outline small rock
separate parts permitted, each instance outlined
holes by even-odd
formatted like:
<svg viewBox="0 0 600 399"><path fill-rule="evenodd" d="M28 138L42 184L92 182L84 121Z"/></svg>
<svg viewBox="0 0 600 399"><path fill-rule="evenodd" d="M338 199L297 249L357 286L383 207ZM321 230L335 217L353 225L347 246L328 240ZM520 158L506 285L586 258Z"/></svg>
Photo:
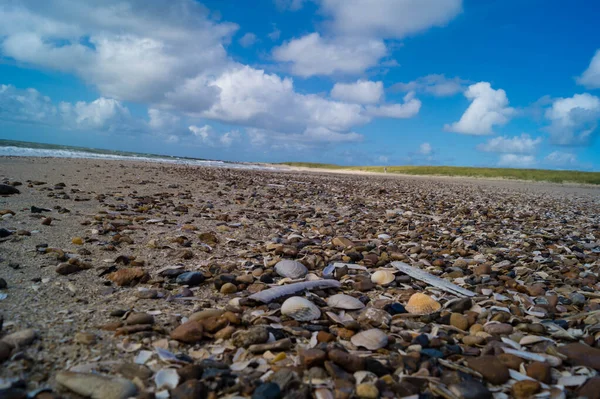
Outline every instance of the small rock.
<svg viewBox="0 0 600 399"><path fill-rule="evenodd" d="M82 396L94 399L125 399L137 395L137 387L129 380L121 378L112 378L96 374L86 373L79 373L63 371L56 374L56 380L58 384Z"/></svg>
<svg viewBox="0 0 600 399"><path fill-rule="evenodd" d="M252 399L279 399L281 396L281 390L278 384L274 383L264 383L257 387L252 395Z"/></svg>
<svg viewBox="0 0 600 399"><path fill-rule="evenodd" d="M465 381L459 384L454 384L449 386L449 390L453 393L460 399L492 399L492 394L486 386L477 381Z"/></svg>
<svg viewBox="0 0 600 399"><path fill-rule="evenodd" d="M41 222L42 225L46 225L47 226L51 225L51 224L53 220L51 217L45 217L47 218L43 218Z"/></svg>
<svg viewBox="0 0 600 399"><path fill-rule="evenodd" d="M365 369L365 359L357 356L352 355L343 351L339 349L333 349L328 352L328 356L331 361L335 363L339 366L350 372L360 371Z"/></svg>
<svg viewBox="0 0 600 399"><path fill-rule="evenodd" d="M75 342L85 345L91 345L95 344L97 340L95 334L91 333L81 332L75 334L74 339Z"/></svg>
<svg viewBox="0 0 600 399"><path fill-rule="evenodd" d="M196 286L202 284L205 279L204 275L200 272L187 272L178 275L176 279L176 283L180 285Z"/></svg>
<svg viewBox="0 0 600 399"><path fill-rule="evenodd" d="M461 314L471 309L472 305L472 300L469 298L462 298L454 302L448 307L452 312L457 313L461 313Z"/></svg>
<svg viewBox="0 0 600 399"><path fill-rule="evenodd" d="M450 324L455 327L459 329L464 331L468 330L469 326L469 322L467 317L461 314L457 313L452 313L450 317Z"/></svg>
<svg viewBox="0 0 600 399"><path fill-rule="evenodd" d="M236 330L237 329L233 326L226 326L220 330L215 333L214 338L217 339L227 339L231 338L231 337Z"/></svg>
<svg viewBox="0 0 600 399"><path fill-rule="evenodd" d="M23 347L28 345L32 343L38 336L36 331L32 329L25 329L13 333L6 336L1 340L13 347Z"/></svg>
<svg viewBox="0 0 600 399"><path fill-rule="evenodd" d="M262 344L268 341L269 337L269 333L266 327L262 326L256 326L250 328L247 330L240 330L235 332L232 337L232 342L235 346L247 348L251 345Z"/></svg>
<svg viewBox="0 0 600 399"><path fill-rule="evenodd" d="M192 320L178 326L178 327L170 333L170 338L186 343L193 344L197 342L202 340L203 336L203 326L201 322Z"/></svg>
<svg viewBox="0 0 600 399"><path fill-rule="evenodd" d="M14 233L10 231L5 228L0 228L0 238L3 238L8 237Z"/></svg>
<svg viewBox="0 0 600 399"><path fill-rule="evenodd" d="M7 343L2 341L0 341L0 363L4 362L5 361L10 358L12 350L12 346Z"/></svg>
<svg viewBox="0 0 600 399"><path fill-rule="evenodd" d="M0 184L0 195L5 195L20 194L20 191L16 188L10 185L4 184Z"/></svg>
<svg viewBox="0 0 600 399"><path fill-rule="evenodd" d="M484 263L484 264L477 265L474 269L474 274L477 276L488 275L492 273L492 266L488 264Z"/></svg>
<svg viewBox="0 0 600 399"><path fill-rule="evenodd" d="M465 336L462 338L462 342L466 345L472 346L481 345L485 342L485 338L481 336L475 335L467 335L469 336Z"/></svg>
<svg viewBox="0 0 600 399"><path fill-rule="evenodd" d="M520 369L520 365L525 361L519 357L515 355L506 353L503 353L497 356L497 357L499 361L509 368L517 371Z"/></svg>
<svg viewBox="0 0 600 399"><path fill-rule="evenodd" d="M76 245L83 245L83 243L84 243L82 238L80 237L74 237L71 242Z"/></svg>
<svg viewBox="0 0 600 399"><path fill-rule="evenodd" d="M531 377L538 381L548 384L551 384L552 380L551 373L551 368L549 364L541 362L534 362L527 366L526 370L527 376Z"/></svg>
<svg viewBox="0 0 600 399"><path fill-rule="evenodd" d="M388 325L391 321L391 315L383 309L379 309L368 307L361 312L358 317L358 322L364 324L368 324L374 327L383 327Z"/></svg>
<svg viewBox="0 0 600 399"><path fill-rule="evenodd" d="M595 399L600 399L600 377L593 377L588 380L580 389L578 393L580 398Z"/></svg>
<svg viewBox="0 0 600 399"><path fill-rule="evenodd" d="M236 292L237 292L237 288L234 284L230 283L226 283L221 287L220 292L220 293L225 294L232 294Z"/></svg>
<svg viewBox="0 0 600 399"><path fill-rule="evenodd" d="M112 281L119 286L128 286L134 283L140 282L144 282L148 280L150 276L142 268L138 267L133 267L131 268L121 269L115 272L108 274L107 278Z"/></svg>
<svg viewBox="0 0 600 399"><path fill-rule="evenodd" d="M147 380L154 374L153 371L144 365L133 363L124 363L119 365L115 370L124 377L131 380L138 378L143 381Z"/></svg>
<svg viewBox="0 0 600 399"><path fill-rule="evenodd" d="M320 343L327 343L335 340L335 336L332 334L325 331L319 331L317 335L317 341Z"/></svg>
<svg viewBox="0 0 600 399"><path fill-rule="evenodd" d="M579 343L571 343L558 348L558 352L568 357L568 362L574 365L584 366L593 368L598 371L600 371L600 349L595 348Z"/></svg>
<svg viewBox="0 0 600 399"><path fill-rule="evenodd" d="M569 297L573 305L578 306L582 306L586 304L586 298L583 294L575 292L576 293L572 293Z"/></svg>
<svg viewBox="0 0 600 399"><path fill-rule="evenodd" d="M484 331L492 335L507 335L512 333L513 329L512 325L505 323L491 323L484 326Z"/></svg>
<svg viewBox="0 0 600 399"><path fill-rule="evenodd" d="M6 289L8 285L7 284L6 280L2 278L0 278L0 289Z"/></svg>
<svg viewBox="0 0 600 399"><path fill-rule="evenodd" d="M327 358L326 352L318 349L306 349L304 350L300 350L299 353L300 362L308 369L314 366L322 366L324 362Z"/></svg>
<svg viewBox="0 0 600 399"><path fill-rule="evenodd" d="M377 399L379 396L379 391L375 385L369 384L363 383L365 384L359 384L356 388L356 394L359 398L372 399Z"/></svg>
<svg viewBox="0 0 600 399"><path fill-rule="evenodd" d="M505 383L510 378L508 368L494 356L483 356L475 358L467 358L467 366L480 373L486 380L495 385L499 385Z"/></svg>
<svg viewBox="0 0 600 399"><path fill-rule="evenodd" d="M154 318L152 315L142 312L133 312L128 315L128 316L125 321L126 326L127 325L150 324L154 324Z"/></svg>
<svg viewBox="0 0 600 399"><path fill-rule="evenodd" d="M206 396L205 388L202 382L201 382L196 379L190 379L171 391L170 396L171 399L192 399L201 398Z"/></svg>
<svg viewBox="0 0 600 399"><path fill-rule="evenodd" d="M538 381L526 380L521 381L517 381L512 387L512 392L515 398L516 399L526 399L531 397L535 394L540 391L541 385Z"/></svg>

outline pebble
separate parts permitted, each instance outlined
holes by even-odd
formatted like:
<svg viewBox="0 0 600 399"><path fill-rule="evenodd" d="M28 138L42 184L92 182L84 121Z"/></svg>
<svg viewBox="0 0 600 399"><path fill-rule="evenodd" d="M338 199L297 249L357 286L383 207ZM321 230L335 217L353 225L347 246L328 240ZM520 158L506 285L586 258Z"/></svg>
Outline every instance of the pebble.
<svg viewBox="0 0 600 399"><path fill-rule="evenodd" d="M580 398L595 399L600 399L600 377L592 377L580 388L578 394Z"/></svg>
<svg viewBox="0 0 600 399"><path fill-rule="evenodd" d="M550 365L546 363L536 361L530 364L526 368L526 375L534 379L543 383L550 384L552 383L551 369Z"/></svg>
<svg viewBox="0 0 600 399"><path fill-rule="evenodd" d="M269 338L269 333L266 327L260 326L251 327L246 330L239 330L235 332L232 336L232 343L238 347L248 348L251 345L266 343Z"/></svg>
<svg viewBox="0 0 600 399"><path fill-rule="evenodd" d="M127 379L106 377L98 374L82 373L63 371L56 374L56 380L58 384L82 396L94 399L126 399L131 397L137 395L137 386Z"/></svg>
<svg viewBox="0 0 600 399"><path fill-rule="evenodd" d="M488 388L484 385L476 381L464 381L458 384L449 385L448 389L460 399L491 399L493 398L492 394Z"/></svg>
<svg viewBox="0 0 600 399"><path fill-rule="evenodd" d="M232 294L236 292L237 292L237 286L232 283L225 283L220 289L220 293L225 294Z"/></svg>
<svg viewBox="0 0 600 399"><path fill-rule="evenodd" d="M174 389L170 393L170 399L193 399L202 398L206 396L206 389L201 381L199 381L196 379L191 379L186 381Z"/></svg>
<svg viewBox="0 0 600 399"><path fill-rule="evenodd" d="M0 195L7 195L20 194L20 192L17 188L10 185L4 184L0 184Z"/></svg>
<svg viewBox="0 0 600 399"><path fill-rule="evenodd" d="M484 326L484 331L488 333L488 334L497 335L508 335L512 333L513 331L513 326L509 324L505 323L490 323Z"/></svg>
<svg viewBox="0 0 600 399"><path fill-rule="evenodd" d="M204 332L203 331L203 324L199 321L191 320L179 326L174 330L170 333L170 337L175 340L186 343L193 344L198 342L202 340Z"/></svg>
<svg viewBox="0 0 600 399"><path fill-rule="evenodd" d="M96 343L97 342L97 338L95 334L91 333L81 332L75 334L74 339L75 342L85 345L92 345Z"/></svg>
<svg viewBox="0 0 600 399"><path fill-rule="evenodd" d="M540 391L541 387L540 383L538 381L526 380L521 381L517 381L512 387L512 392L515 398L516 399L526 399L531 397Z"/></svg>
<svg viewBox="0 0 600 399"><path fill-rule="evenodd" d="M469 322L467 317L461 314L457 313L452 313L450 317L450 324L455 327L459 329L464 331L468 330L469 326Z"/></svg>
<svg viewBox="0 0 600 399"><path fill-rule="evenodd" d="M143 282L149 279L149 274L139 267L133 267L125 269L121 269L115 272L108 274L107 278L112 281L119 286L128 286L133 284L137 282Z"/></svg>
<svg viewBox="0 0 600 399"><path fill-rule="evenodd" d="M322 366L324 362L327 358L327 355L325 351L317 349L305 349L299 351L299 356L300 362L304 367L308 369L315 366Z"/></svg>
<svg viewBox="0 0 600 399"><path fill-rule="evenodd" d="M32 343L38 336L37 332L32 329L24 329L13 333L6 336L2 338L2 341L14 347L20 348L28 345Z"/></svg>
<svg viewBox="0 0 600 399"><path fill-rule="evenodd" d="M356 388L356 394L359 398L372 399L377 399L379 396L379 391L375 385L369 384L363 383L365 384L359 384Z"/></svg>
<svg viewBox="0 0 600 399"><path fill-rule="evenodd" d="M9 286L8 285L5 279L4 278L0 278L0 289L5 289Z"/></svg>
<svg viewBox="0 0 600 399"><path fill-rule="evenodd" d="M257 387L252 395L252 399L277 399L281 397L281 390L278 384L274 383L263 383Z"/></svg>
<svg viewBox="0 0 600 399"><path fill-rule="evenodd" d="M201 284L205 281L205 276L200 272L184 272L186 273L179 274L176 279L176 283L180 285L196 286Z"/></svg>
<svg viewBox="0 0 600 399"><path fill-rule="evenodd" d="M495 385L499 385L505 383L509 378L508 368L494 356L480 356L482 357L470 358L467 359L467 363L468 367L480 373L486 380Z"/></svg>
<svg viewBox="0 0 600 399"><path fill-rule="evenodd" d="M584 344L578 343L572 343L558 347L558 352L567 357L569 363L576 365L590 367L600 372L600 349L594 348Z"/></svg>
<svg viewBox="0 0 600 399"><path fill-rule="evenodd" d="M9 359L11 355L12 350L12 346L6 342L0 341L0 363L1 363Z"/></svg>

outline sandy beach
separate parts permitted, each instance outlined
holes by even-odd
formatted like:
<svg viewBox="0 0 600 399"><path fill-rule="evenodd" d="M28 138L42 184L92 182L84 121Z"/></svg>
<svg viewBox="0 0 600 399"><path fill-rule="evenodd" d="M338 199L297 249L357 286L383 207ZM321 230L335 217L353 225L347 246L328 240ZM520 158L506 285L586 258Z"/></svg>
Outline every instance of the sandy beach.
<svg viewBox="0 0 600 399"><path fill-rule="evenodd" d="M101 386L88 397L163 397L168 390L171 398L214 397L314 397L320 388L328 388L339 397L371 397L366 385L377 387L377 397L402 397L444 388L468 398L466 389L512 393L507 371L529 373L532 364L543 363L549 373L575 376L575 365L589 368L580 384L563 388L570 396L591 378L600 362L595 316L600 308L597 292L600 263L600 187L478 179L330 173L308 170L255 171L103 160L27 158L0 158L0 179L21 193L0 196L0 226L5 232L0 240L0 276L6 283L0 305L2 320L0 356L4 398L31 393L37 398L76 397L97 382L92 371L104 375ZM316 289L306 296L320 310L318 317L306 319L280 309L284 297L263 304L247 298L270 287L326 278L341 282L341 287ZM400 261L473 292L472 298L464 298L393 269L391 261ZM351 321L342 322L327 314L340 312L327 299L343 292L363 305L346 311ZM523 353L492 362L500 376L490 376L479 364L511 347L500 339L512 340ZM297 260L307 271L286 279L276 265L281 259ZM431 312L410 311L411 297L419 292L435 303ZM379 330L386 344L370 346L352 338L371 330ZM359 265L358 271L348 267L325 277L325 267L336 262ZM557 380L534 376L537 391L557 384ZM472 369L478 378L467 377L442 362ZM372 277L379 268L392 278L382 285ZM517 342L531 336L544 337L527 345ZM584 355L573 345L590 346ZM158 386L157 372L168 381ZM364 384L349 381L365 377ZM561 335L550 324L566 331ZM368 377L355 375L365 369Z"/></svg>

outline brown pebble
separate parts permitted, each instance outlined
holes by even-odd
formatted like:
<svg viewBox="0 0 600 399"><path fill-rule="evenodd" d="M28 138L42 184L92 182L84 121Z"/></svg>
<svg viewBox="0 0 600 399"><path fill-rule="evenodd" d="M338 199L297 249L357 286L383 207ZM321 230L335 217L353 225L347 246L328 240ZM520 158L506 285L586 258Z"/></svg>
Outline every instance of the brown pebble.
<svg viewBox="0 0 600 399"><path fill-rule="evenodd" d="M551 375L551 367L547 363L539 362L534 362L527 366L526 371L528 376L546 384L551 384L552 380Z"/></svg>
<svg viewBox="0 0 600 399"><path fill-rule="evenodd" d="M450 317L450 324L455 327L461 330L466 331L469 327L469 323L467 317L461 314L457 313L452 313Z"/></svg>
<svg viewBox="0 0 600 399"><path fill-rule="evenodd" d="M467 358L467 366L480 373L486 380L495 385L504 384L510 378L508 368L494 356L483 356L475 358Z"/></svg>
<svg viewBox="0 0 600 399"><path fill-rule="evenodd" d="M170 334L171 338L181 342L192 344L202 340L203 336L203 326L201 322L192 320L180 325L174 330Z"/></svg>
<svg viewBox="0 0 600 399"><path fill-rule="evenodd" d="M521 381L517 381L512 387L512 392L515 399L525 399L529 398L533 395L540 391L541 385L538 381L526 380Z"/></svg>
<svg viewBox="0 0 600 399"><path fill-rule="evenodd" d="M321 366L327 358L327 354L323 351L318 349L305 349L299 351L299 355L300 361L303 366L308 369L315 366Z"/></svg>
<svg viewBox="0 0 600 399"><path fill-rule="evenodd" d="M498 360L504 364L505 366L509 368L517 371L520 369L520 365L524 362L524 360L517 356L512 354L504 353L497 356Z"/></svg>
<svg viewBox="0 0 600 399"><path fill-rule="evenodd" d="M92 345L96 343L97 341L96 335L92 333L80 332L75 334L74 338L75 342L85 345Z"/></svg>

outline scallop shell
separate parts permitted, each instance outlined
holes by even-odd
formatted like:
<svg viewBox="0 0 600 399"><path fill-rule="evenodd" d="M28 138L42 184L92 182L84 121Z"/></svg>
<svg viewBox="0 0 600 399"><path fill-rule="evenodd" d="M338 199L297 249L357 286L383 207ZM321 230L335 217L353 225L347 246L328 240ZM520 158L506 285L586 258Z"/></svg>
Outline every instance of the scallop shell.
<svg viewBox="0 0 600 399"><path fill-rule="evenodd" d="M329 307L341 309L351 310L355 310L364 308L365 306L360 300L356 298L349 295L341 294L335 294L327 299L327 304Z"/></svg>
<svg viewBox="0 0 600 399"><path fill-rule="evenodd" d="M292 279L296 279L304 277L308 273L308 269L301 263L297 261L291 260L281 260L275 265L275 269L276 273L282 277L287 277Z"/></svg>
<svg viewBox="0 0 600 399"><path fill-rule="evenodd" d="M351 339L352 344L358 347L364 347L369 350L376 350L380 349L384 347L388 344L388 336L382 330L378 329L370 329L361 332L352 336Z"/></svg>
<svg viewBox="0 0 600 399"><path fill-rule="evenodd" d="M381 285L386 285L394 281L395 277L395 276L392 271L384 270L380 270L375 272L371 275L371 281L376 284Z"/></svg>
<svg viewBox="0 0 600 399"><path fill-rule="evenodd" d="M296 297L292 297L283 302L281 309L281 314L288 316L298 321L310 321L318 319L321 315L320 309L310 301L302 297Z"/></svg>
<svg viewBox="0 0 600 399"><path fill-rule="evenodd" d="M425 294L419 293L414 293L410 298L406 306L405 307L408 312L412 314L429 314L437 311L441 308L441 304L429 296Z"/></svg>

